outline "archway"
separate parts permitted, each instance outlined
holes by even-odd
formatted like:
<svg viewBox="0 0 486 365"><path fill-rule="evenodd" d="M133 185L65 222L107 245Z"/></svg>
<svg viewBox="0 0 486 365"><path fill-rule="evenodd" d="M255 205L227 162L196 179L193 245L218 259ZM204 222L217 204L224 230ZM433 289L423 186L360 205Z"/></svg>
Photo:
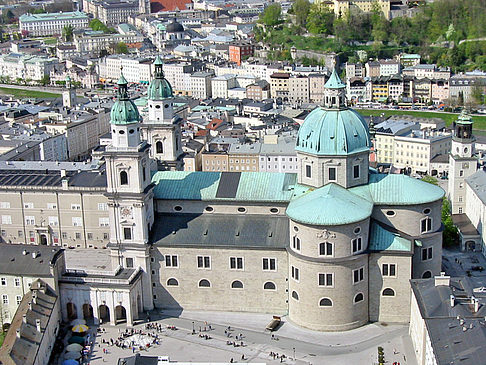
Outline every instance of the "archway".
<svg viewBox="0 0 486 365"><path fill-rule="evenodd" d="M466 251L475 251L475 247L476 245L475 241L468 240L470 241L466 241L465 246Z"/></svg>
<svg viewBox="0 0 486 365"><path fill-rule="evenodd" d="M115 311L116 319L115 317L116 323L116 324L126 322L127 317L126 316L126 310L123 306L119 305L115 307Z"/></svg>
<svg viewBox="0 0 486 365"><path fill-rule="evenodd" d="M45 234L41 234L40 237L40 245L47 245L48 243L47 235Z"/></svg>
<svg viewBox="0 0 486 365"><path fill-rule="evenodd" d="M106 323L110 321L110 312L108 306L104 305L100 305L99 308L99 315L100 323Z"/></svg>
<svg viewBox="0 0 486 365"><path fill-rule="evenodd" d="M68 320L72 320L77 318L77 309L74 303L70 302L68 303L67 304L67 314Z"/></svg>
<svg viewBox="0 0 486 365"><path fill-rule="evenodd" d="M84 303L82 308L83 312L83 317L86 321L87 320L93 319L93 308L90 304L86 303Z"/></svg>

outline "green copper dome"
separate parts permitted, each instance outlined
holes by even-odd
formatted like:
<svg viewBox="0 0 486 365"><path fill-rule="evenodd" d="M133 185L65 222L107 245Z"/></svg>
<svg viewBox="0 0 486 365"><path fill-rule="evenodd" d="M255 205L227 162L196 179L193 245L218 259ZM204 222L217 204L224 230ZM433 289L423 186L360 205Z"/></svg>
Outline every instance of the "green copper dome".
<svg viewBox="0 0 486 365"><path fill-rule="evenodd" d="M164 74L162 69L163 63L158 55L154 62L155 70L155 78L151 82L148 88L147 94L149 100L162 100L173 97L173 91L171 86L169 82L164 78Z"/></svg>
<svg viewBox="0 0 486 365"><path fill-rule="evenodd" d="M330 183L320 188L309 192L290 202L286 211L287 216L294 221L306 224L322 226L348 224L361 221L371 216L373 206L372 202L350 192L344 188L334 183Z"/></svg>
<svg viewBox="0 0 486 365"><path fill-rule="evenodd" d="M296 151L317 155L346 155L351 153L369 150L371 143L368 127L364 119L355 111L351 109L327 109L322 107L318 107L311 112L306 118L299 131L296 146Z"/></svg>
<svg viewBox="0 0 486 365"><path fill-rule="evenodd" d="M140 115L137 107L134 103L128 96L127 84L128 84L127 80L124 77L122 73L117 83L118 85L118 95L117 100L113 106L111 110L110 117L110 124L120 125L131 124L140 122L142 119Z"/></svg>

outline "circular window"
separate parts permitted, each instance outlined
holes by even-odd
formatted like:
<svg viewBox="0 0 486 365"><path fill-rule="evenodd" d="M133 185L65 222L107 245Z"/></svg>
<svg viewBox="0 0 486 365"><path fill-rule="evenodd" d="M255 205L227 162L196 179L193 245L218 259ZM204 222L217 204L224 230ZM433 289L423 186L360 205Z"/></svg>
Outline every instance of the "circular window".
<svg viewBox="0 0 486 365"><path fill-rule="evenodd" d="M466 148L468 147L464 148L464 153L467 153L468 152L468 148Z"/></svg>
<svg viewBox="0 0 486 365"><path fill-rule="evenodd" d="M134 129L130 129L129 132L131 134L132 134L136 131Z"/></svg>
<svg viewBox="0 0 486 365"><path fill-rule="evenodd" d="M120 130L119 133L119 134L123 134L121 135L125 134L125 131L124 130Z"/></svg>
<svg viewBox="0 0 486 365"><path fill-rule="evenodd" d="M184 209L180 206L175 206L174 209L176 211L181 211Z"/></svg>
<svg viewBox="0 0 486 365"><path fill-rule="evenodd" d="M157 108L155 109L160 109L162 107L159 105L154 106Z"/></svg>
<svg viewBox="0 0 486 365"><path fill-rule="evenodd" d="M205 211L209 212L213 212L214 210L214 208L210 206L207 206L205 209Z"/></svg>
<svg viewBox="0 0 486 365"><path fill-rule="evenodd" d="M270 212L274 214L278 213L278 209L276 208L272 208L271 207Z"/></svg>
<svg viewBox="0 0 486 365"><path fill-rule="evenodd" d="M167 104L165 104L164 107L167 108L170 106Z"/></svg>
<svg viewBox="0 0 486 365"><path fill-rule="evenodd" d="M294 232L298 232L299 230L300 229L296 226L293 227Z"/></svg>
<svg viewBox="0 0 486 365"><path fill-rule="evenodd" d="M395 211L389 210L390 211L386 211L386 215L390 217L396 216L394 215L396 214Z"/></svg>
<svg viewBox="0 0 486 365"><path fill-rule="evenodd" d="M431 213L431 209L429 208L427 208L423 210L423 214L430 214Z"/></svg>
<svg viewBox="0 0 486 365"><path fill-rule="evenodd" d="M242 213L246 212L246 208L242 207L240 207L236 210L238 210L238 212Z"/></svg>
<svg viewBox="0 0 486 365"><path fill-rule="evenodd" d="M355 235L356 234L359 234L361 232L361 228L360 227L356 227L354 230Z"/></svg>

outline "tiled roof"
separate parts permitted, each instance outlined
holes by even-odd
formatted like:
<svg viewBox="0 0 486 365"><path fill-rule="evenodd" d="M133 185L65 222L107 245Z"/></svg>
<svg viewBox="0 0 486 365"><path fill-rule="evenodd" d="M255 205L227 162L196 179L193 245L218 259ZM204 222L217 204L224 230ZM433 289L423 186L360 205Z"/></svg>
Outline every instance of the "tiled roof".
<svg viewBox="0 0 486 365"><path fill-rule="evenodd" d="M162 11L170 11L183 10L187 10L187 5L191 4L193 2L190 0L153 0L150 2L151 8L151 12L154 13Z"/></svg>

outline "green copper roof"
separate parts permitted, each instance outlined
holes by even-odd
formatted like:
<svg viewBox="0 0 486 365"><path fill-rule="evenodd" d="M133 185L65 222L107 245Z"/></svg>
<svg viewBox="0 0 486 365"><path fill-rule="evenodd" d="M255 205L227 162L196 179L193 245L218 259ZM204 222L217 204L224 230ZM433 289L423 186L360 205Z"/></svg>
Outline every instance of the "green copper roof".
<svg viewBox="0 0 486 365"><path fill-rule="evenodd" d="M370 217L373 207L373 203L350 192L344 188L334 183L330 183L316 190L311 191L291 201L286 211L287 216L295 221L306 224L323 226L347 224L360 221Z"/></svg>
<svg viewBox="0 0 486 365"><path fill-rule="evenodd" d="M319 107L311 112L306 118L299 131L295 150L302 152L317 155L346 155L351 153L369 150L371 143L367 124L360 114L351 109L327 109Z"/></svg>
<svg viewBox="0 0 486 365"><path fill-rule="evenodd" d="M289 202L293 194L293 188L296 183L296 174L286 173L244 172L239 173L235 172L199 172L177 171L159 171L154 174L151 181L155 184L154 195L156 199L175 200L194 200L211 201L215 200L232 201Z"/></svg>
<svg viewBox="0 0 486 365"><path fill-rule="evenodd" d="M163 64L162 60L158 54L154 62L154 65L161 65Z"/></svg>
<svg viewBox="0 0 486 365"><path fill-rule="evenodd" d="M399 251L412 252L412 243L410 240L406 239L395 233L389 231L384 228L376 222L372 222L370 229L369 244L368 249L371 251Z"/></svg>
<svg viewBox="0 0 486 365"><path fill-rule="evenodd" d="M461 124L473 124L472 117L467 113L468 112L464 109L463 108L458 118L456 123Z"/></svg>
<svg viewBox="0 0 486 365"><path fill-rule="evenodd" d="M324 87L330 89L341 89L346 87L346 85L342 82L337 73L335 67L330 77L325 84Z"/></svg>
<svg viewBox="0 0 486 365"><path fill-rule="evenodd" d="M430 203L443 198L444 194L444 190L437 186L414 178L399 174L369 174L369 184L348 189L352 192L379 205L409 205Z"/></svg>
<svg viewBox="0 0 486 365"><path fill-rule="evenodd" d="M163 71L163 64L161 59L158 55L154 61L155 71L155 78L151 81L147 91L147 95L149 100L162 100L173 97L173 91L171 86L169 82L165 79Z"/></svg>
<svg viewBox="0 0 486 365"><path fill-rule="evenodd" d="M123 74L124 73L121 73L119 78L117 82L117 83L119 86L123 85L127 85L128 83L126 79Z"/></svg>
<svg viewBox="0 0 486 365"><path fill-rule="evenodd" d="M140 122L142 118L139 113L138 109L134 102L129 98L127 88L127 81L123 75L122 72L117 83L119 88L118 89L118 95L117 100L113 106L110 113L110 124L120 125L131 124Z"/></svg>

